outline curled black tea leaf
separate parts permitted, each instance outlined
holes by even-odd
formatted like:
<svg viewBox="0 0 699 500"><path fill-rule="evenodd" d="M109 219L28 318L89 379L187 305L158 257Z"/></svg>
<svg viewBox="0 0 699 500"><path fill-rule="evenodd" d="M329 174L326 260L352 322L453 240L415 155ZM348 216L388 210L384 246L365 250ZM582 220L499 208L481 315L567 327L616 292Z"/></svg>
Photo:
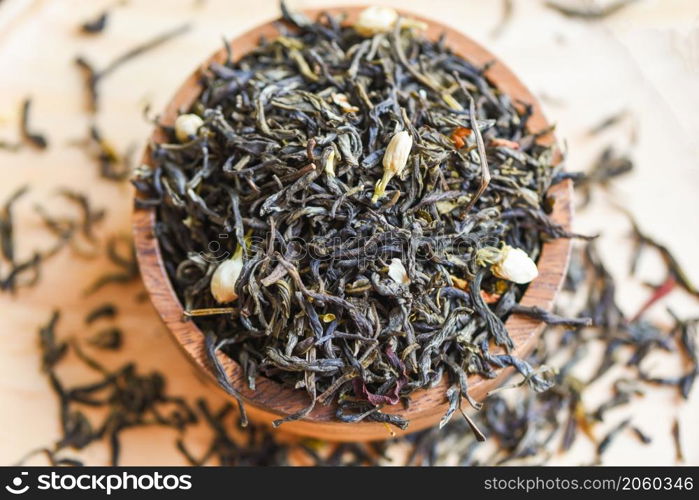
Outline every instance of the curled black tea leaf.
<svg viewBox="0 0 699 500"><path fill-rule="evenodd" d="M206 352L208 361L213 369L218 382L228 393L236 399L240 414L241 425L244 427L248 425L247 415L245 411L245 406L242 397L239 393L231 384L220 361L217 357L217 352L219 348L216 344L215 336L210 332L206 334L205 340Z"/></svg>
<svg viewBox="0 0 699 500"><path fill-rule="evenodd" d="M100 33L104 30L107 25L109 17L109 11L104 11L96 17L90 20L85 21L81 26L81 32L89 34L95 34Z"/></svg>
<svg viewBox="0 0 699 500"><path fill-rule="evenodd" d="M0 211L0 250L4 259L9 263L11 267L16 269L17 265L15 259L15 225L13 211L13 206L20 198L26 194L28 190L28 186L22 186L11 194L4 203ZM2 278L2 289L7 289L14 290L15 284L15 277L11 271L9 276Z"/></svg>
<svg viewBox="0 0 699 500"><path fill-rule="evenodd" d="M603 439L602 439L597 448L597 452L598 456L602 456L606 451L615 439L622 431L628 427L631 421L630 418L622 421L611 429Z"/></svg>
<svg viewBox="0 0 699 500"><path fill-rule="evenodd" d="M592 322L591 318L566 318L550 312L535 306L523 306L519 304L514 304L511 310L512 313L525 315L543 321L549 325L560 325L575 328L579 328L591 326Z"/></svg>
<svg viewBox="0 0 699 500"><path fill-rule="evenodd" d="M39 339L42 356L42 370L48 373L52 371L55 364L61 360L67 351L68 345L64 342L59 342L56 338L55 328L60 317L59 311L54 311L48 323L39 330Z"/></svg>
<svg viewBox="0 0 699 500"><path fill-rule="evenodd" d="M121 347L123 340L123 336L122 331L118 328L110 327L99 331L89 338L88 338L87 342L93 346L101 349L112 350L116 350Z"/></svg>
<svg viewBox="0 0 699 500"><path fill-rule="evenodd" d="M676 462L680 463L684 462L684 454L682 449L680 433L680 428L679 419L675 418L672 428L672 434L675 450Z"/></svg>
<svg viewBox="0 0 699 500"><path fill-rule="evenodd" d="M89 311L85 318L85 323L89 325L101 318L107 318L112 319L116 317L118 311L117 306L111 303L105 303Z"/></svg>
<svg viewBox="0 0 699 500"><path fill-rule="evenodd" d="M29 97L23 101L21 119L20 131L23 138L25 140L34 146L40 149L46 149L48 146L48 141L44 135L31 130L30 119L30 114L32 101Z"/></svg>

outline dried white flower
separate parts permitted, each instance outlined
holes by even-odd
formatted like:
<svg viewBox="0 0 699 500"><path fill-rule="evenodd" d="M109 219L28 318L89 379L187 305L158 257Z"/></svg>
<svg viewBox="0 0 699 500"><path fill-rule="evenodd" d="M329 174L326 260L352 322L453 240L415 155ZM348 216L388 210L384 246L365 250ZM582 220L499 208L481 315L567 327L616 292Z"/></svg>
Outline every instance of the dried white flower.
<svg viewBox="0 0 699 500"><path fill-rule="evenodd" d="M400 175L406 165L412 147L413 141L411 135L406 131L399 131L391 139L387 147L383 157L383 164L384 170L382 179L377 182L371 202L375 203L384 193L388 182L396 175Z"/></svg>
<svg viewBox="0 0 699 500"><path fill-rule="evenodd" d="M410 283L410 279L404 266L401 260L397 258L393 258L390 263L388 267L388 273L389 277L393 279L396 283L406 285Z"/></svg>
<svg viewBox="0 0 699 500"><path fill-rule="evenodd" d="M398 20L398 13L393 9L388 7L372 6L363 10L360 14L354 26L355 30L360 34L364 36L372 36L378 33L384 33L390 31Z"/></svg>
<svg viewBox="0 0 699 500"><path fill-rule="evenodd" d="M495 276L515 283L522 284L528 283L535 279L538 275L538 270L535 262L530 258L528 254L521 249L512 247L508 245L504 245L501 249L490 247L486 247L479 250L476 255L477 263L482 266L489 264L491 265L491 270Z"/></svg>
<svg viewBox="0 0 699 500"><path fill-rule="evenodd" d="M372 6L365 9L360 13L356 23L354 25L355 30L361 35L369 37L381 33L385 33L391 31L397 22L400 22L400 28L426 29L426 23L414 19L404 18L399 18L398 12L391 8L379 6Z"/></svg>
<svg viewBox="0 0 699 500"><path fill-rule="evenodd" d="M238 251L230 258L220 263L216 269L211 279L210 286L212 295L218 303L228 303L236 300L238 296L235 291L235 286L243 267L242 251Z"/></svg>
<svg viewBox="0 0 699 500"><path fill-rule="evenodd" d="M198 131L204 123L200 116L194 114L185 114L178 116L175 122L175 135L180 142L188 142L197 136Z"/></svg>

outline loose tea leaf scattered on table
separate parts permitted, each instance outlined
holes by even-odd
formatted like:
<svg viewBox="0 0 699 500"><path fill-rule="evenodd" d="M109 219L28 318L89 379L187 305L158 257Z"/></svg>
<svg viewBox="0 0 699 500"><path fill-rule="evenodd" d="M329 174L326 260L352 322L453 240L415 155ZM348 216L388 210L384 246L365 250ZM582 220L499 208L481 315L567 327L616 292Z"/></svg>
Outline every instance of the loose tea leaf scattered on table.
<svg viewBox="0 0 699 500"><path fill-rule="evenodd" d="M114 319L117 316L118 310L115 304L110 303L106 303L92 309L85 317L85 323L89 325L98 320L102 318Z"/></svg>
<svg viewBox="0 0 699 500"><path fill-rule="evenodd" d="M84 291L85 296L91 295L106 286L113 283L118 284L123 284L132 282L139 277L139 271L134 248L131 238L124 235L118 235L107 238L106 255L109 260L117 269L113 271L108 271L103 273L90 284Z"/></svg>
<svg viewBox="0 0 699 500"><path fill-rule="evenodd" d="M9 152L16 152L21 150L24 144L28 144L42 150L48 147L48 140L44 134L34 131L30 124L30 119L32 104L33 102L31 97L27 97L22 102L19 123L19 139L16 141L9 141L0 139L0 151Z"/></svg>
<svg viewBox="0 0 699 500"><path fill-rule="evenodd" d="M40 275L40 265L43 259L51 255L53 251L43 252L35 250L32 255L23 260L17 257L16 232L14 210L14 204L28 192L29 187L25 185L12 192L0 208L0 291L8 291L13 294L21 287L31 287L38 283ZM4 266L9 266L7 272L3 275ZM19 280L28 274L28 279Z"/></svg>
<svg viewBox="0 0 699 500"><path fill-rule="evenodd" d="M592 21L604 19L615 14L630 5L638 0L615 0L607 2L602 5L585 1L581 2L577 0L560 0L552 1L553 0L544 2L545 6L567 17L577 19Z"/></svg>
<svg viewBox="0 0 699 500"><path fill-rule="evenodd" d="M673 423L672 432L673 440L675 448L675 454L676 462L680 463L684 462L684 456L681 443L680 436L680 428L679 419L676 418Z"/></svg>
<svg viewBox="0 0 699 500"><path fill-rule="evenodd" d="M189 424L196 422L197 417L183 398L167 395L164 378L158 373L140 374L131 362L114 371L107 370L100 363L83 352L78 341L67 342L58 340L56 334L59 317L58 312L54 312L48 324L40 329L40 344L42 355L42 369L49 378L51 386L59 401L62 435L49 451L50 457L67 448L79 450L96 441L106 439L110 446L110 461L112 465L118 465L120 453L120 434L130 428L154 425L160 425L182 430ZM69 387L56 373L55 367L67 353L69 349L92 370L99 376L94 382ZM85 409L96 407L107 409L107 415L96 422L88 418Z"/></svg>
<svg viewBox="0 0 699 500"><path fill-rule="evenodd" d="M124 154L119 153L114 145L104 137L103 132L99 129L97 125L93 124L89 130L89 135L85 142L80 141L79 146L83 147L90 156L97 164L100 177L106 180L115 181L123 181L129 178L131 174L130 156L134 153L132 147Z"/></svg>
<svg viewBox="0 0 699 500"><path fill-rule="evenodd" d="M84 74L88 100L88 109L93 113L97 111L99 98L99 85L107 76L127 62L147 52L188 31L190 28L190 24L185 24L164 32L138 45L127 51L113 60L101 69L97 69L83 56L77 56L75 62Z"/></svg>
<svg viewBox="0 0 699 500"><path fill-rule="evenodd" d="M69 246L81 257L93 257L96 251L97 243L94 232L97 224L103 220L106 211L94 208L89 198L83 193L63 187L57 189L57 194L77 206L80 211L80 216L56 216L41 205L35 205L34 209L44 225L57 239L47 248L34 248L26 259L18 259L15 238L15 224L13 212L13 205L29 191L29 186L23 186L10 195L0 210L0 248L2 256L0 260L0 291L9 291L14 294L19 288L36 286L40 279L42 265L52 257L56 256L64 247ZM9 264L9 271L3 276L3 259ZM78 241L77 235L82 234L82 240L87 241L87 249L84 243Z"/></svg>
<svg viewBox="0 0 699 500"><path fill-rule="evenodd" d="M87 339L87 342L91 345L97 348L107 350L116 350L120 348L122 344L122 337L123 335L121 329L114 327L108 327L99 331Z"/></svg>
<svg viewBox="0 0 699 500"><path fill-rule="evenodd" d="M624 109L605 118L598 123L587 131L587 136L594 136L599 134L616 125L624 119L629 116L629 112Z"/></svg>
<svg viewBox="0 0 699 500"><path fill-rule="evenodd" d="M0 212L0 249L5 260L12 264L15 260L15 245L14 238L15 226L13 212L13 206L20 198L26 194L28 190L28 186L22 186L14 191L5 201Z"/></svg>
<svg viewBox="0 0 699 500"><path fill-rule="evenodd" d="M501 0L501 16L496 26L492 29L490 34L492 38L496 38L500 37L507 27L511 22L514 16L514 0Z"/></svg>
<svg viewBox="0 0 699 500"><path fill-rule="evenodd" d="M48 146L48 141L43 134L31 130L30 121L30 114L32 103L31 98L28 98L23 101L22 108L20 130L23 139L39 149L46 149Z"/></svg>
<svg viewBox="0 0 699 500"><path fill-rule="evenodd" d="M106 210L102 208L96 208L86 194L65 187L61 187L56 190L57 195L75 205L80 212L79 216L65 215L57 215L51 210L42 205L36 204L34 210L41 219L45 227L56 236L57 240L54 246L50 251L45 253L45 258L56 254L65 246L70 247L74 254L87 259L97 257L99 250L99 243L95 235L96 226L102 222L106 215Z"/></svg>
<svg viewBox="0 0 699 500"><path fill-rule="evenodd" d="M109 11L105 10L98 15L92 19L86 21L82 24L80 28L83 33L91 34L95 34L103 32L108 23L109 17Z"/></svg>
<svg viewBox="0 0 699 500"><path fill-rule="evenodd" d="M592 187L598 187L607 188L613 180L621 176L626 175L632 172L634 167L632 160L628 156L619 154L611 145L604 149L587 172L580 178L575 180L576 193L580 193L582 200L580 207L582 208L590 203L591 191Z"/></svg>

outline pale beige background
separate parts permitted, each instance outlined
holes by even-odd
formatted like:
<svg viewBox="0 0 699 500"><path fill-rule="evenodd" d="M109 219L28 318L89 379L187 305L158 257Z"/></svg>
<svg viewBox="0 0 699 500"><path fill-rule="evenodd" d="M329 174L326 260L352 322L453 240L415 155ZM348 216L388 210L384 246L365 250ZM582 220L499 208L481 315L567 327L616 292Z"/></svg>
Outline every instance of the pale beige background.
<svg viewBox="0 0 699 500"><path fill-rule="evenodd" d="M630 314L644 301L647 291L627 278L628 224L608 204L609 199L634 211L643 227L670 245L695 282L699 282L697 223L699 211L699 3L695 0L642 0L614 18L593 24L565 19L541 6L539 0L515 0L515 17L498 39L490 35L500 16L501 2L474 0L402 0L382 2L451 24L489 48L506 62L542 100L547 114L558 126L558 136L568 144L570 170L583 169L610 140L629 150L637 164L636 172L616 185L609 196L597 195L595 208L576 218L576 230L602 233L601 247L607 263L620 281L622 308ZM122 150L144 138L150 128L140 116L143 105L150 102L154 110L161 108L182 79L219 45L222 36L229 38L279 13L275 1L189 0L131 0L114 8L106 34L92 38L77 34L77 25L116 1L6 0L0 3L0 138L15 139L20 100L30 93L35 99L33 122L48 135L52 146L46 154L27 149L15 155L0 153L0 200L24 182L32 184L32 194L18 204L20 256L25 256L36 246L51 244L31 206L38 201L58 213L72 210L53 195L57 186L72 186L88 192L97 205L110 208L100 234L129 232L130 188L98 180L96 168L72 142L83 137L88 123L81 78L72 61L79 52L100 66L131 46L186 19L195 24L191 32L116 71L102 86L103 104L98 120L104 131ZM209 396L223 402L213 386L203 384L169 338L149 305L136 302L141 286L109 287L95 297L84 299L81 292L108 264L104 261L79 261L66 252L47 265L41 286L13 297L0 295L0 464L10 464L31 448L51 443L58 435L57 405L44 377L38 373L37 330L56 305L64 311L59 331L62 336L86 334L82 325L85 310L110 299L122 309L117 321L128 333L125 353L102 355L107 364L116 365L129 358L167 373L172 393ZM623 434L604 459L607 464L674 464L674 452L669 431L673 417L680 416L687 464L699 464L699 390L695 390L690 402L682 402L675 390L653 388L631 408L635 423L655 437L651 446L641 446L631 437ZM161 428L124 433L124 464L183 464L172 445L175 433ZM630 108L639 125L626 123L592 140L584 131L613 112ZM594 446L581 437L571 452L552 461L561 464L589 463ZM698 314L697 302L676 291L665 301L684 317ZM88 463L101 464L106 460L106 448L97 444L82 455ZM649 256L641 267L644 279L660 280L659 263ZM655 370L669 375L682 368L657 357ZM88 374L75 363L68 363L61 373L77 379ZM335 4L327 1L289 0L295 9ZM607 394L590 390L586 402L593 409ZM189 437L193 449L204 449L206 432ZM629 409L609 412L611 424L628 413ZM662 304L650 312L667 321ZM601 425L594 432L601 437L608 428ZM631 135L636 134L639 143L630 147Z"/></svg>

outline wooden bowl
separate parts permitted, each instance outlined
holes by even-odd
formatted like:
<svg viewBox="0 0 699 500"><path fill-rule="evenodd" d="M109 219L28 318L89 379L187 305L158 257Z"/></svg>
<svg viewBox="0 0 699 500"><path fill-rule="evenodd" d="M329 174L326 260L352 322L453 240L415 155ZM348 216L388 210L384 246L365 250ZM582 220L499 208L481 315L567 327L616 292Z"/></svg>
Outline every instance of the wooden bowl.
<svg viewBox="0 0 699 500"><path fill-rule="evenodd" d="M154 209L136 209L133 215L133 228L137 255L144 282L154 306L175 338L198 367L215 380L206 360L203 334L194 322L184 320L183 307L166 273L159 244L152 231L157 217ZM488 51L461 33L442 24L404 12L405 16L420 19L427 23L426 37L433 39L446 32L446 43L455 53L479 66L492 61L498 61L485 73L491 83L517 101L529 102L534 108L529 122L531 131L543 130L549 126L536 99L510 70ZM308 397L305 391L290 389L264 377L258 377L255 391L249 390L240 365L222 353L218 354L233 386L243 395L251 421L269 424L273 420L307 407ZM304 420L282 424L281 429L295 434L337 441L364 441L385 439L390 437L385 425L376 422L342 423L335 420L336 406L319 406ZM520 303L550 310L564 278L570 254L571 242L567 239L558 239L544 244L538 261L539 275L528 287ZM411 403L407 410L401 405L384 408L385 413L399 413L411 422L406 432L414 432L436 424L447 409L446 395L447 382L445 377L437 388L415 391L410 397ZM544 326L542 322L513 314L505 324L516 346L514 356L525 357L531 352ZM172 124L180 111L188 110L200 93L199 71L195 71L181 86L161 116L162 123ZM567 180L552 187L550 193L556 200L551 219L569 230L572 216L572 183ZM261 36L273 37L278 34L273 22L255 28L233 40L232 44L238 57L254 48ZM469 394L476 400L483 400L489 392L502 384L513 371L509 368L500 370L496 378L486 380L477 376L469 377ZM309 10L305 12L312 19L323 11L333 14L347 13L346 23L352 23L363 7L340 8ZM202 65L226 60L223 48ZM151 138L155 143L164 141L163 134L156 130ZM552 144L556 139L550 134L541 138L541 143ZM150 165L150 152L146 150L142 163Z"/></svg>

